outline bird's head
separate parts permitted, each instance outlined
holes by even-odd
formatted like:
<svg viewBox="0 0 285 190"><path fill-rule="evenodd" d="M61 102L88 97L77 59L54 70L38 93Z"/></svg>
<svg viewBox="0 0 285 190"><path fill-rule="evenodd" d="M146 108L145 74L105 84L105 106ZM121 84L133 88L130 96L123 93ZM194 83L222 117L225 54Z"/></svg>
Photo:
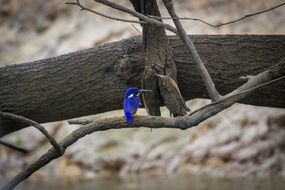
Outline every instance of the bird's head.
<svg viewBox="0 0 285 190"><path fill-rule="evenodd" d="M147 92L151 92L153 90L140 89L136 87L132 87L128 88L125 94L125 99L132 98L138 98L141 93Z"/></svg>

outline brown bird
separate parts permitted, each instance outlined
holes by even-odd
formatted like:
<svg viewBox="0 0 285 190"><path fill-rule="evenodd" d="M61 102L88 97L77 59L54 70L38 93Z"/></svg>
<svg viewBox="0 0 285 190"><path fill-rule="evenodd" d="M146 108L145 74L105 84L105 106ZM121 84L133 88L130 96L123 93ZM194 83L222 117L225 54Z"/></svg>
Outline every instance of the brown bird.
<svg viewBox="0 0 285 190"><path fill-rule="evenodd" d="M163 100L165 104L170 111L173 115L174 117L179 116L183 116L188 114L188 112L192 111L186 105L186 103L181 94L179 88L177 84L171 77L166 75L161 75L157 74L155 75L159 77L160 89L161 93L163 97Z"/></svg>

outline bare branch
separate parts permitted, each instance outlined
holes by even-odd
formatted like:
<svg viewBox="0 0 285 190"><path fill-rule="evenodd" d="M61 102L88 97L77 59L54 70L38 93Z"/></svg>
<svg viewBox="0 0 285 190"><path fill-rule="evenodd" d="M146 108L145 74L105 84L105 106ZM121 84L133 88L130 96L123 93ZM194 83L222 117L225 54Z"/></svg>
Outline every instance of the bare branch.
<svg viewBox="0 0 285 190"><path fill-rule="evenodd" d="M248 81L244 84L232 92L224 96L227 97L228 97L245 90L249 88L249 87L256 86L259 84L264 83L267 81L274 79L275 79L280 76L285 75L285 58L282 58L279 63L273 66L268 70L258 74L259 75L253 76L247 76ZM272 74L272 73L276 73L277 74Z"/></svg>
<svg viewBox="0 0 285 190"><path fill-rule="evenodd" d="M106 18L118 21L133 23L137 23L144 24L147 22L141 21L137 21L133 20L123 19L115 17L110 16L99 12L93 10L86 7L81 4L80 0L76 0L76 2L66 2L65 4L69 5L73 5L77 6L81 8L81 11L87 11L101 16Z"/></svg>
<svg viewBox="0 0 285 190"><path fill-rule="evenodd" d="M116 42L107 44L86 50L52 58L0 68L0 110L25 116L40 123L71 119L92 114L96 114L121 108L121 100L125 89L130 85L139 86L145 63L141 38L140 36ZM195 35L190 37L201 55L208 55L204 58L210 63L207 68L216 84L223 94L230 92L241 84L240 76L256 74L273 65L283 57L285 57L285 51L279 51L285 48L285 35L237 35L229 36L221 35L215 36ZM175 36L168 37L170 44L174 49L174 60L177 65L179 86L183 97L187 100L195 98L208 98L202 81L191 55L187 51L182 41ZM255 93L239 102L253 105L285 108L285 99L281 98L285 92L285 82L284 80L275 85L267 87L267 90L260 93ZM0 119L0 136L4 136L29 126L18 122ZM59 96L61 91L73 89L67 96ZM43 83L50 86L49 91L45 92L41 91ZM47 74L51 65L53 66L53 77ZM114 68L107 75L101 76L109 68ZM91 103L85 96L96 97ZM70 82L70 86L62 86L63 82ZM79 81L83 91L76 88ZM41 66L42 70L35 72L35 68ZM63 67L62 62L66 63L70 67ZM220 56L223 56L223 62L220 62ZM221 46L221 39L226 45ZM219 52L212 50L219 47ZM112 87L102 89L106 85ZM71 74L76 77L68 78ZM89 83L95 84L90 88ZM78 63L82 69L78 70ZM120 83L113 83L114 79ZM35 95L40 96L34 100ZM235 52L234 56L228 56ZM70 103L71 99L76 101ZM46 96L51 97L46 100Z"/></svg>
<svg viewBox="0 0 285 190"><path fill-rule="evenodd" d="M212 80L211 77L208 72L197 51L193 43L187 35L186 31L183 28L179 20L175 20L175 19L173 21L176 26L178 33L179 36L184 43L188 50L193 56L193 58L198 67L200 71L200 74L207 89L209 95L212 101L215 101L213 102L220 100L220 96L215 87L215 85ZM163 0L164 3L171 17L177 17L177 16L172 0Z"/></svg>
<svg viewBox="0 0 285 190"><path fill-rule="evenodd" d="M99 3L103 4L107 6L115 9L129 14L141 19L141 21L138 21L128 20L112 17L98 12L87 8L82 5L79 0L76 0L76 4L75 2L67 2L66 4L79 6L81 9L82 10L88 11L101 16L111 19L126 22L136 23L147 24L153 24L160 27L164 27L165 29L170 31L176 34L178 34L176 29L170 25L168 24L166 24L157 20L144 15L135 11L122 6L113 2L106 0L93 0Z"/></svg>
<svg viewBox="0 0 285 190"><path fill-rule="evenodd" d="M163 1L167 8L178 30L167 24L165 24L157 20L151 18L132 10L107 0L93 0L99 3L101 3L112 8L125 12L141 19L150 24L154 24L158 26L163 27L168 30L180 36L191 53L192 53L194 60L197 64L201 72L201 75L207 89L209 95L212 101L217 101L221 99L221 97L217 90L216 91L215 85L212 80L211 77L208 72L197 51L192 41L188 38L187 34L183 28L175 11L172 0L168 1L167 0L163 0ZM281 4L263 11L247 15L235 21L230 21L232 22L236 22L245 18L266 12L282 6L285 4L285 3L281 3ZM77 0L76 3L66 3L69 4L77 5L83 9L81 10L86 10L94 13L97 14L97 12L95 12L82 6L79 0ZM103 16L108 16L106 15L100 15Z"/></svg>
<svg viewBox="0 0 285 190"><path fill-rule="evenodd" d="M280 7L284 5L285 5L285 2L282 3L277 5L261 11L255 13L251 13L243 16L237 19L230 21L222 23L216 24L212 24L204 20L199 18L185 17L159 17L151 15L148 15L149 17L157 19L164 19L181 20L188 20L197 21L205 24L212 27L220 27L226 25L233 24L237 22L241 21L247 18L251 17L268 12Z"/></svg>
<svg viewBox="0 0 285 190"><path fill-rule="evenodd" d="M3 142L5 141L0 140L0 144L7 147L8 148L18 151L25 154L29 153L29 151L23 148L18 147L13 145L9 143Z"/></svg>
<svg viewBox="0 0 285 190"><path fill-rule="evenodd" d="M178 30L167 24L165 24L157 20L148 17L135 11L131 10L127 8L107 0L93 0L95 1L103 4L110 7L127 13L137 17L142 20L150 24L154 24L158 26L164 27L166 29L171 31L180 36L191 53L192 53L194 60L197 64L201 72L201 75L207 89L209 95L212 101L217 101L221 99L221 97L215 87L215 85L212 80L211 77L208 72L197 51L192 41L188 38L187 34L183 28L175 11L172 0L168 1L164 0L164 4L165 4ZM283 3L276 6L266 10L251 14L244 16L245 18L266 12L282 6L285 3ZM80 4L79 0L77 0L77 3L66 3L68 4L72 4L80 6L83 10L87 10L93 12L93 11L88 9L84 7ZM97 14L97 11L93 13ZM242 20L241 18L237 21ZM100 15L103 16L105 15Z"/></svg>
<svg viewBox="0 0 285 190"><path fill-rule="evenodd" d="M150 128L175 128L184 130L196 126L202 122L229 107L241 99L245 98L247 96L257 89L283 79L285 79L285 65L283 61L281 61L273 67L263 73L267 72L269 76L265 75L258 75L260 83L256 84L249 82L244 89L244 91L238 92L217 102L208 105L192 113L188 116L179 117L173 118L168 118L153 116L139 116L135 117L134 123L131 127L125 123L125 117L117 117L101 119L88 124L83 127L79 128L75 130L69 135L59 142L59 144L62 148L62 153L64 153L67 148L74 143L79 139L85 136L94 132L100 131L104 131L112 129L131 128L147 127ZM14 188L18 184L30 176L42 167L46 165L53 160L61 156L54 148L53 148L43 155L35 162L8 182L1 190L10 190ZM272 79L274 80L267 80Z"/></svg>
<svg viewBox="0 0 285 190"><path fill-rule="evenodd" d="M32 154L43 146L47 143L49 143L49 139L48 139L44 137L38 141L37 142L31 149L30 147L29 154ZM50 133L51 136L56 136L56 135L59 131L62 126L62 122L57 123L55 126L52 126L52 131Z"/></svg>
<svg viewBox="0 0 285 190"><path fill-rule="evenodd" d="M69 119L68 124L73 125L86 125L93 122L91 121L93 120L87 119L72 119L74 120L70 120Z"/></svg>
<svg viewBox="0 0 285 190"><path fill-rule="evenodd" d="M0 111L0 117L5 119L18 121L19 122L24 123L28 125L32 126L39 130L42 134L48 138L51 144L60 155L62 153L60 145L57 142L48 132L43 126L36 122L27 118L10 113Z"/></svg>
<svg viewBox="0 0 285 190"><path fill-rule="evenodd" d="M150 24L153 24L160 27L164 27L165 29L170 31L176 34L178 34L177 30L175 28L168 24L166 24L157 20L144 15L133 10L129 9L125 7L110 1L106 0L93 0L99 3L103 4L107 6L121 11L132 15Z"/></svg>

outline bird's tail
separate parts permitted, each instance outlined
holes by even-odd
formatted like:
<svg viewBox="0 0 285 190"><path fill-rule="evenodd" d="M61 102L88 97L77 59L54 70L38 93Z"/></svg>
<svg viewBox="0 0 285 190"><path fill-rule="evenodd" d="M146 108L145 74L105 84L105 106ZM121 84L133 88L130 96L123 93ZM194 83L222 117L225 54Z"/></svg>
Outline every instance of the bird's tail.
<svg viewBox="0 0 285 190"><path fill-rule="evenodd" d="M128 112L129 113L125 113L125 117L128 125L131 125L133 122L133 115L132 114Z"/></svg>

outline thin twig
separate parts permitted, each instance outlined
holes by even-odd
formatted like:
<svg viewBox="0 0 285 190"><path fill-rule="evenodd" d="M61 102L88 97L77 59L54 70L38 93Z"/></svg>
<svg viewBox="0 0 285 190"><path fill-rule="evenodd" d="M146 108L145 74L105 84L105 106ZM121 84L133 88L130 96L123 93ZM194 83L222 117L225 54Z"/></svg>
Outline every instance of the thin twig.
<svg viewBox="0 0 285 190"><path fill-rule="evenodd" d="M77 6L81 8L81 11L87 11L101 16L106 18L118 21L133 23L137 23L144 24L147 22L132 20L124 19L110 16L99 12L93 10L86 7L81 4L80 0L76 0L76 2L66 2L65 4L69 5L73 5Z"/></svg>
<svg viewBox="0 0 285 190"><path fill-rule="evenodd" d="M235 103L246 97L253 92L258 89L262 87L273 83L285 79L284 71L284 67L285 63L281 61L277 64L277 67L273 67L268 70L270 72L264 71L259 76L263 77L268 81L262 80L260 81L266 81L256 85L250 82L243 91L236 93L217 102L212 103L192 113L188 116L179 117L173 118L168 118L153 116L139 116L135 117L135 121L131 127L125 123L125 117L118 117L108 118L97 120L82 127L75 130L61 141L59 143L62 148L62 152L65 152L65 150L79 139L89 134L99 131L104 131L112 129L131 128L147 127L150 128L175 128L184 130L196 126L202 122L229 107ZM53 148L46 153L40 157L37 161L33 163L28 167L8 182L1 190L10 190L17 186L21 182L30 176L42 167L46 165L53 160L61 156L62 155L57 154L56 150ZM281 70L277 70L273 68L280 68Z"/></svg>
<svg viewBox="0 0 285 190"><path fill-rule="evenodd" d="M208 93L211 100L215 102L216 101L220 100L220 96L215 87L215 85L211 78L211 77L207 70L198 53L192 41L191 40L188 36L186 32L183 28L179 20L175 20L175 18L173 21L176 27L178 32L178 36L179 36L186 46L188 50L192 55L194 60L198 67L200 71L200 74L206 87ZM172 0L163 0L163 2L165 5L171 17L177 17L177 16Z"/></svg>
<svg viewBox="0 0 285 190"><path fill-rule="evenodd" d="M29 153L29 151L23 148L18 147L9 143L3 142L5 141L0 140L0 144L6 147L20 152L25 154Z"/></svg>
<svg viewBox="0 0 285 190"><path fill-rule="evenodd" d="M103 4L107 6L121 11L132 15L150 24L153 24L160 27L164 27L165 29L170 31L176 34L178 34L177 30L175 28L168 24L166 24L157 20L144 15L133 10L129 9L125 7L115 3L108 0L93 0L99 3Z"/></svg>
<svg viewBox="0 0 285 190"><path fill-rule="evenodd" d="M60 145L57 142L48 132L43 126L38 123L34 121L29 119L22 116L19 116L11 113L5 112L0 111L0 117L3 118L13 120L30 125L38 129L42 134L48 138L51 144L60 155L62 153Z"/></svg>
<svg viewBox="0 0 285 190"><path fill-rule="evenodd" d="M37 142L35 146L30 149L29 154L32 154L39 149L48 142L49 142L49 139L45 138L40 139L38 142ZM58 122L60 123L57 123L57 125L52 127L52 131L50 133L51 136L56 136L56 135L61 128L62 126L62 122Z"/></svg>
<svg viewBox="0 0 285 190"><path fill-rule="evenodd" d="M129 9L125 7L110 1L106 0L93 0L99 3L103 4L107 6L123 12L127 13L136 17L142 20L143 21L136 21L132 23L152 24L156 25L160 27L164 27L165 29L177 34L177 30L175 28L168 24L166 24L157 20L144 15L133 10ZM69 2L65 3L71 5L76 5L82 8L81 9L81 10L85 10L102 16L111 19L118 20L118 18L111 17L107 15L103 14L93 10L89 9L85 7L80 4L79 0L76 0L76 3ZM119 20L127 22L126 20L122 19Z"/></svg>
<svg viewBox="0 0 285 190"><path fill-rule="evenodd" d="M199 18L185 17L159 17L151 15L148 15L149 17L157 19L162 19L169 20L167 19L178 20L189 20L201 22L209 26L214 27L220 27L226 25L232 24L243 20L247 18L255 16L260 14L265 13L280 7L285 5L285 2L282 3L272 7L255 13L251 13L243 16L237 19L230 21L222 23L216 24L212 24L204 20Z"/></svg>

